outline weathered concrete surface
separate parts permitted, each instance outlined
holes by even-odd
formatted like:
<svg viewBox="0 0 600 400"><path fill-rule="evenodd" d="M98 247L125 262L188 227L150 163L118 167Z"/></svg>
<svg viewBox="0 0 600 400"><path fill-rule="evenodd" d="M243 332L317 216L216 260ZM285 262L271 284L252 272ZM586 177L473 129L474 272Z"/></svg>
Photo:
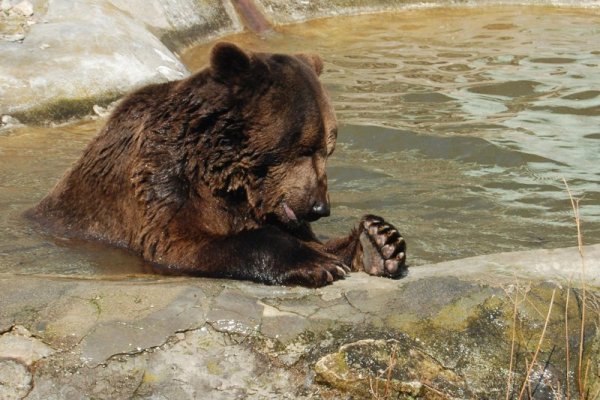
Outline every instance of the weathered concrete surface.
<svg viewBox="0 0 600 400"><path fill-rule="evenodd" d="M583 293L581 288L573 289L562 277L576 276L581 267L576 248L500 254L413 268L407 278L394 281L358 273L323 289L272 287L237 281L147 276L102 277L95 279L9 275L0 276L0 398L58 399L69 398L281 398L365 398L374 392L394 398L504 398L509 375L513 392L520 390L524 378L525 360L531 363L551 303L550 317L529 382L535 398L548 398L552 390L565 389L566 332L568 333L571 372L576 370ZM585 359L592 359L587 386L593 393L600 388L597 363L600 339L598 332L600 245L585 247L587 269ZM30 357L19 348L32 348ZM509 371L511 352L515 358ZM568 328L565 332L565 314L568 318Z"/></svg>
<svg viewBox="0 0 600 400"><path fill-rule="evenodd" d="M581 278L582 262L580 254L577 248L572 247L533 251L524 251L494 254L450 261L427 266L419 267L419 272L421 277L445 275L460 276L469 276L473 279L478 279L484 282L498 282L513 281L517 277L521 280L539 280L542 276L545 280L558 283L572 281L576 284ZM600 289L600 245L586 246L583 251L586 283Z"/></svg>

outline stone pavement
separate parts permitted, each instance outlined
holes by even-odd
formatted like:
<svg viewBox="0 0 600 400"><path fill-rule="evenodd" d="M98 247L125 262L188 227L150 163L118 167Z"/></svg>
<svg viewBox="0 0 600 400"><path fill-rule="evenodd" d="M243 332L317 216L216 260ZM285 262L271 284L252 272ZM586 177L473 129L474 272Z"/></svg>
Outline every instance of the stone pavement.
<svg viewBox="0 0 600 400"><path fill-rule="evenodd" d="M499 254L412 268L408 277L397 281L355 273L343 280L322 289L270 286L238 281L156 276L107 276L87 279L51 276L0 275L0 399L113 399L146 398L158 399L231 398L371 398L375 391L405 398L505 398L512 347L515 360L511 369L512 390L519 390L524 381L525 359L532 360L551 303L550 319L529 380L539 399L565 386L565 315L569 317L570 369L575 370L583 290L577 284L581 266L577 248ZM587 318L585 357L592 359L587 386L592 390L600 389L597 364L600 342L597 330L600 280L600 244L585 248L587 280L586 302ZM565 278L572 277L574 290ZM516 298L518 314L514 316Z"/></svg>

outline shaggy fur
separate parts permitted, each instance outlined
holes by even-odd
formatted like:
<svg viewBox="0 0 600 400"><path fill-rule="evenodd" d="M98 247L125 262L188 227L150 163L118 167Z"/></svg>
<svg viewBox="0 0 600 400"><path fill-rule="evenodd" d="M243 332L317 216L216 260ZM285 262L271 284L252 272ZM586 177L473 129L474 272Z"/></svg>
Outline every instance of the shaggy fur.
<svg viewBox="0 0 600 400"><path fill-rule="evenodd" d="M318 79L323 67L322 59L313 55L285 55L246 52L231 44L221 43L213 48L209 67L186 79L144 87L125 98L115 110L100 133L88 146L79 160L48 195L28 214L54 232L101 241L130 249L165 272L252 280L272 284L294 284L321 286L346 275L350 267L378 275L397 277L405 271L405 244L397 230L377 217L367 215L349 236L323 244L316 239L308 223L329 214L325 161L334 150L338 126L329 98Z"/></svg>

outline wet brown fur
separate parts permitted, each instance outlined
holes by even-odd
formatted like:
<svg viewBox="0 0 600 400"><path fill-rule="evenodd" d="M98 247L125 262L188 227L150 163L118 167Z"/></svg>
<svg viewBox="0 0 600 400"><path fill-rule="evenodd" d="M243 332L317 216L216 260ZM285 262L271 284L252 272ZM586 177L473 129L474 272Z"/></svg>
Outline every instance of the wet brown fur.
<svg viewBox="0 0 600 400"><path fill-rule="evenodd" d="M233 45L222 43L213 48L210 66L186 79L144 87L125 98L112 114L99 134L88 146L81 157L50 193L28 214L54 232L106 242L133 250L161 269L173 273L246 279L273 284L297 284L320 286L344 275L342 264L351 265L359 247L358 231L324 245L315 238L308 221L316 219L310 208L316 202L328 203L325 163L335 146L337 123L328 97L317 78L323 67L320 57L311 55L286 55L245 52ZM291 220L283 204L293 209L298 221Z"/></svg>

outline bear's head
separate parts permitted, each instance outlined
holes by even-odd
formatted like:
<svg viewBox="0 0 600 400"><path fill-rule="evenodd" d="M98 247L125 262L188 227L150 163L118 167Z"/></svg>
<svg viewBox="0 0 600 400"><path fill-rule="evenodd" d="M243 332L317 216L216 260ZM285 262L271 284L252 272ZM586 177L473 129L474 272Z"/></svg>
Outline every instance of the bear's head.
<svg viewBox="0 0 600 400"><path fill-rule="evenodd" d="M329 97L318 78L323 68L323 61L319 56L304 54L290 55L246 52L231 43L220 43L214 47L211 54L210 73L213 80L226 89L225 102L230 110L228 123L235 128L230 129L225 140L235 154L235 159L220 168L215 187L223 193L243 193L258 217L264 220L274 219L280 223L292 225L306 221L312 221L330 214L330 205L327 191L326 160L334 151L337 135L337 122Z"/></svg>

